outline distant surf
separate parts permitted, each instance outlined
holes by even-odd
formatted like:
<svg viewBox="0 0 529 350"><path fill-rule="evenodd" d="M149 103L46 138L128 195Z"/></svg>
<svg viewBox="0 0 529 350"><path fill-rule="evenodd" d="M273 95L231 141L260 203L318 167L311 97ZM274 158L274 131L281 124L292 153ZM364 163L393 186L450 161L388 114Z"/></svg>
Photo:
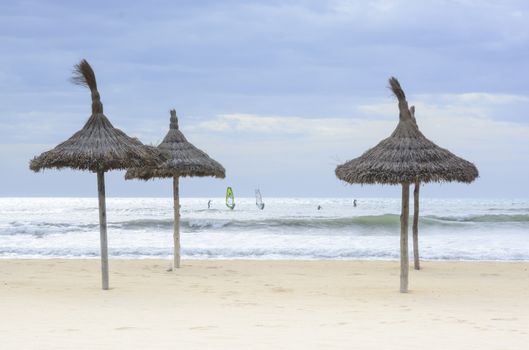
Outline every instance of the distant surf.
<svg viewBox="0 0 529 350"><path fill-rule="evenodd" d="M212 198L212 209L207 209L208 198L183 198L182 202L182 239L183 255L188 258L271 259L396 259L398 255L398 239L400 223L398 199L358 199L358 206L354 207L351 199L321 199L267 198L266 210L258 210L254 198L240 198L234 211L225 207L223 198ZM421 203L420 240L422 255L425 259L460 260L529 260L529 200L490 200L426 199ZM97 257L99 253L97 211L96 198L1 198L0 203L0 257L21 258L86 258ZM109 254L117 258L169 258L171 254L172 214L172 200L164 198L110 198L108 204Z"/></svg>

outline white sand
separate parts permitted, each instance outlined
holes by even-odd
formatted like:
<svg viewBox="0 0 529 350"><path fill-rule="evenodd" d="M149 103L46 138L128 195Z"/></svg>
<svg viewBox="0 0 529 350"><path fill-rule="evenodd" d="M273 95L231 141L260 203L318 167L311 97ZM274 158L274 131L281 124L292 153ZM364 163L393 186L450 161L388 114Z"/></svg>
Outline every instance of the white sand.
<svg viewBox="0 0 529 350"><path fill-rule="evenodd" d="M0 260L0 349L118 349L387 349L529 349L529 263L425 262L423 271L410 271L410 294L398 294L398 262L317 261L185 261L182 269L175 273L165 272L170 262L155 260L111 260L111 291L100 291L99 260Z"/></svg>

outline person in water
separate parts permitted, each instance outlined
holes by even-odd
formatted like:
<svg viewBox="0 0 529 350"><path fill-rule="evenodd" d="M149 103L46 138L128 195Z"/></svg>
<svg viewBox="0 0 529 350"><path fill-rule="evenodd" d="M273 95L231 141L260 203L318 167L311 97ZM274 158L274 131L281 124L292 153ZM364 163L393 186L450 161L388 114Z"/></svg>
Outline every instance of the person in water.
<svg viewBox="0 0 529 350"><path fill-rule="evenodd" d="M213 201L209 200L208 203L208 208L209 210L211 206L211 202Z"/></svg>
<svg viewBox="0 0 529 350"><path fill-rule="evenodd" d="M321 210L322 209L321 205L318 205L317 210Z"/></svg>
<svg viewBox="0 0 529 350"><path fill-rule="evenodd" d="M357 207L357 201L355 198L353 201L353 206L356 207Z"/></svg>

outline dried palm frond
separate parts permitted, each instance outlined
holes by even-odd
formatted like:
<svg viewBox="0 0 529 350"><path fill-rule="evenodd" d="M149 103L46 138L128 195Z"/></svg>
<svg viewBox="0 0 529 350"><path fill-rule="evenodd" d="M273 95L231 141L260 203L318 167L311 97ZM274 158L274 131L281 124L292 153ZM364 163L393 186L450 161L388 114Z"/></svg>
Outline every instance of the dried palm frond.
<svg viewBox="0 0 529 350"><path fill-rule="evenodd" d="M204 152L196 147L187 140L178 127L178 120L174 109L170 111L170 128L162 142L157 148L165 160L157 166L142 167L129 169L124 177L127 179L134 179L134 178L146 180L153 178L165 178L195 176L211 176L221 178L225 178L225 169L221 164L211 158Z"/></svg>

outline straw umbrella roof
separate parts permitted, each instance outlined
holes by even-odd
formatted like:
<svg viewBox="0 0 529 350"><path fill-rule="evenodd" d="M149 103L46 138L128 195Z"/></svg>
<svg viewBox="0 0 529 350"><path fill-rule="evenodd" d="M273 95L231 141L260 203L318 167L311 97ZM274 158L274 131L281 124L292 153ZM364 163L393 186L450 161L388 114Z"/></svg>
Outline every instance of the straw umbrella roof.
<svg viewBox="0 0 529 350"><path fill-rule="evenodd" d="M123 169L158 164L160 160L159 152L153 147L144 146L138 139L127 136L124 132L114 127L103 113L103 108L97 88L95 74L87 61L83 60L74 67L74 74L72 81L76 84L88 87L91 91L92 105L92 114L82 129L77 132L71 137L54 148L31 160L30 169L37 172L45 168L55 168L59 169L67 167L83 170L89 170L94 172L115 169Z"/></svg>
<svg viewBox="0 0 529 350"><path fill-rule="evenodd" d="M225 178L225 169L221 164L211 158L204 152L196 147L187 140L178 127L178 121L175 110L170 110L170 128L161 144L157 147L165 160L160 164L156 166L139 167L128 170L125 176L126 179L134 179L134 178L146 180L153 178L168 178L177 177L196 176L200 177L209 176L220 178Z"/></svg>
<svg viewBox="0 0 529 350"><path fill-rule="evenodd" d="M370 184L398 184L406 182L411 183L418 181L426 183L431 182L458 182L469 183L478 177L478 171L474 164L459 157L447 150L438 146L424 136L418 128L415 119L413 106L409 109L405 95L397 79L393 77L389 81L391 89L397 98L399 105L399 122L393 133L374 147L368 150L364 154L337 167L335 173L338 178L349 183Z"/></svg>
<svg viewBox="0 0 529 350"><path fill-rule="evenodd" d="M157 149L145 146L138 140L128 136L120 130L115 128L103 113L103 108L97 88L95 75L87 60L83 60L75 66L72 82L87 87L91 90L92 108L92 114L82 129L76 133L70 138L53 149L44 153L30 161L30 169L37 172L45 168L55 168L59 169L67 167L83 170L88 170L97 173L97 180L99 211L101 256L102 290L109 290L107 227L105 188L104 175L106 171L114 169L123 169L135 166L156 165L162 160Z"/></svg>

